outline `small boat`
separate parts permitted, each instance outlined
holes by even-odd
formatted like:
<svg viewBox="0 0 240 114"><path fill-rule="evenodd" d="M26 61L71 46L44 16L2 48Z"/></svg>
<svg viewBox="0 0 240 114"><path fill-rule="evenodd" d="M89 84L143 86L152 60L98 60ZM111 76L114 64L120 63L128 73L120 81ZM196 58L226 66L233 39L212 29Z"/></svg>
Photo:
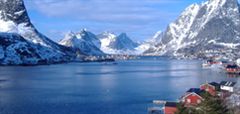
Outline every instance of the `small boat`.
<svg viewBox="0 0 240 114"><path fill-rule="evenodd" d="M153 100L153 104L158 104L159 105L167 103L165 102L167 101L159 100Z"/></svg>
<svg viewBox="0 0 240 114"><path fill-rule="evenodd" d="M204 62L203 61L202 67L205 68L211 68L212 65L222 65L222 62L212 60L208 60Z"/></svg>
<svg viewBox="0 0 240 114"><path fill-rule="evenodd" d="M203 63L202 66L202 68L210 68L211 66L211 65L207 63Z"/></svg>
<svg viewBox="0 0 240 114"><path fill-rule="evenodd" d="M208 60L204 62L203 61L202 68L212 68L210 69L215 68L213 69L218 68L223 69L224 68L223 64L224 63L220 61Z"/></svg>

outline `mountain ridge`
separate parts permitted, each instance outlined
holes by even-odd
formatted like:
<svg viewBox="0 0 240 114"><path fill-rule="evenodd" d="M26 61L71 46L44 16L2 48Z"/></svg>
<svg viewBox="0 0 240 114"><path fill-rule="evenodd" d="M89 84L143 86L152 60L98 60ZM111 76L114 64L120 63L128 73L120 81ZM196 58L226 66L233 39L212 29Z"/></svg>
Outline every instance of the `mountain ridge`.
<svg viewBox="0 0 240 114"><path fill-rule="evenodd" d="M139 45L139 44L133 41L127 34L128 33L122 33L118 35L115 34L110 32L104 32L96 36L100 39L100 40L102 44L101 46L101 50L106 53L109 54L126 54L135 55L137 50L136 49Z"/></svg>
<svg viewBox="0 0 240 114"><path fill-rule="evenodd" d="M202 54L206 54L205 51L210 50L217 51L221 54L221 50L233 50L235 51L239 49L240 39L240 11L239 4L237 0L209 0L200 4L193 4L186 8L181 14L177 20L170 24L164 32L162 37L160 43L156 45L156 49L150 49L144 54L177 56L183 57L194 56L196 57Z"/></svg>
<svg viewBox="0 0 240 114"><path fill-rule="evenodd" d="M27 44L31 45L37 54L42 54L41 58L39 58L39 61L43 60L46 61L46 64L52 63L56 63L66 61L68 61L75 56L72 49L59 45L51 40L47 37L39 32L34 26L31 21L28 15L28 13L25 7L24 2L23 0L0 0L0 22L1 28L0 26L0 31L4 38L5 39L7 38L5 37L15 38L16 42L19 38L20 36L26 40L22 41L24 40L18 40L23 43L24 42ZM15 61L17 65L24 62L22 53L18 53L18 55L22 60L21 62ZM14 49L16 50L22 47L15 47ZM14 64L13 60L10 64ZM16 43L12 41L13 45ZM7 52L3 53L6 54ZM30 53L27 54L31 55ZM48 56L43 56L46 55ZM3 63L6 64L8 63Z"/></svg>
<svg viewBox="0 0 240 114"><path fill-rule="evenodd" d="M77 53L81 53L82 54L91 56L96 55L94 56L99 56L106 55L100 50L101 44L101 43L97 36L90 32L85 29L84 29L79 32L73 33L75 32L70 32L66 34L64 38L61 40L60 40L59 44L77 50Z"/></svg>

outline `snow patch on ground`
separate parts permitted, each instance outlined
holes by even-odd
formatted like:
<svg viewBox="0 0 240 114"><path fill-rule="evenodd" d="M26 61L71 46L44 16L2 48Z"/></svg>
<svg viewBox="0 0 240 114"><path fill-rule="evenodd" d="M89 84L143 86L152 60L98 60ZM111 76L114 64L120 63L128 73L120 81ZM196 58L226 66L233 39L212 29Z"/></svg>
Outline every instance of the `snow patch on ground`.
<svg viewBox="0 0 240 114"><path fill-rule="evenodd" d="M217 45L224 46L230 48L237 48L235 47L240 46L240 44L238 43L230 43L218 42L214 40L212 40L208 41L209 45L211 43Z"/></svg>
<svg viewBox="0 0 240 114"><path fill-rule="evenodd" d="M10 21L6 21L0 20L0 32L7 32L11 33L9 32L17 33L18 31L18 27L17 26L14 22Z"/></svg>
<svg viewBox="0 0 240 114"><path fill-rule="evenodd" d="M22 10L17 12L16 12L13 14L20 16L25 12L26 12L26 10Z"/></svg>

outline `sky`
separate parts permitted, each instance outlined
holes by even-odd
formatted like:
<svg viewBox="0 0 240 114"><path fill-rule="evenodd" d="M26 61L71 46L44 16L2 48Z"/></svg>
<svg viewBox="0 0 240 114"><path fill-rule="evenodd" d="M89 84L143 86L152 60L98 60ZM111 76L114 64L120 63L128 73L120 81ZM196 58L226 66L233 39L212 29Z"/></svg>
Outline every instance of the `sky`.
<svg viewBox="0 0 240 114"><path fill-rule="evenodd" d="M85 28L95 34L99 34L106 31L112 32L116 34L119 34L123 32L127 33L134 41L142 41L151 38L156 32L160 31L164 31L169 23L177 19L181 12L188 6L194 3L200 3L207 0L25 0L25 4L32 22L38 30L46 35L51 39L55 41L58 41L65 36L63 35L71 31L77 32Z"/></svg>

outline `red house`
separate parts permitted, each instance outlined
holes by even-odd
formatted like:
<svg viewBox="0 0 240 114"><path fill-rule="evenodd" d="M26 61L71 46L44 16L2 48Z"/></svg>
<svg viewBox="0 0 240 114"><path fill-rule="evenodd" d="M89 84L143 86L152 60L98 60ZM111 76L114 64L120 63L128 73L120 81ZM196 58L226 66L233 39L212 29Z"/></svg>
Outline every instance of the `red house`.
<svg viewBox="0 0 240 114"><path fill-rule="evenodd" d="M181 98L181 102L186 106L184 107L192 107L196 106L202 102L204 100L201 96L201 95L204 91L199 88L192 88L188 90L185 95Z"/></svg>
<svg viewBox="0 0 240 114"><path fill-rule="evenodd" d="M230 74L239 74L240 73L240 69L237 65L233 64L235 65L227 65L226 68L226 72Z"/></svg>
<svg viewBox="0 0 240 114"><path fill-rule="evenodd" d="M215 82L211 82L211 83L202 84L200 87L200 89L205 91L214 96L216 96L218 92L220 89L220 84L219 84Z"/></svg>
<svg viewBox="0 0 240 114"><path fill-rule="evenodd" d="M164 106L164 114L175 114L177 111L177 103L175 102L166 102Z"/></svg>

